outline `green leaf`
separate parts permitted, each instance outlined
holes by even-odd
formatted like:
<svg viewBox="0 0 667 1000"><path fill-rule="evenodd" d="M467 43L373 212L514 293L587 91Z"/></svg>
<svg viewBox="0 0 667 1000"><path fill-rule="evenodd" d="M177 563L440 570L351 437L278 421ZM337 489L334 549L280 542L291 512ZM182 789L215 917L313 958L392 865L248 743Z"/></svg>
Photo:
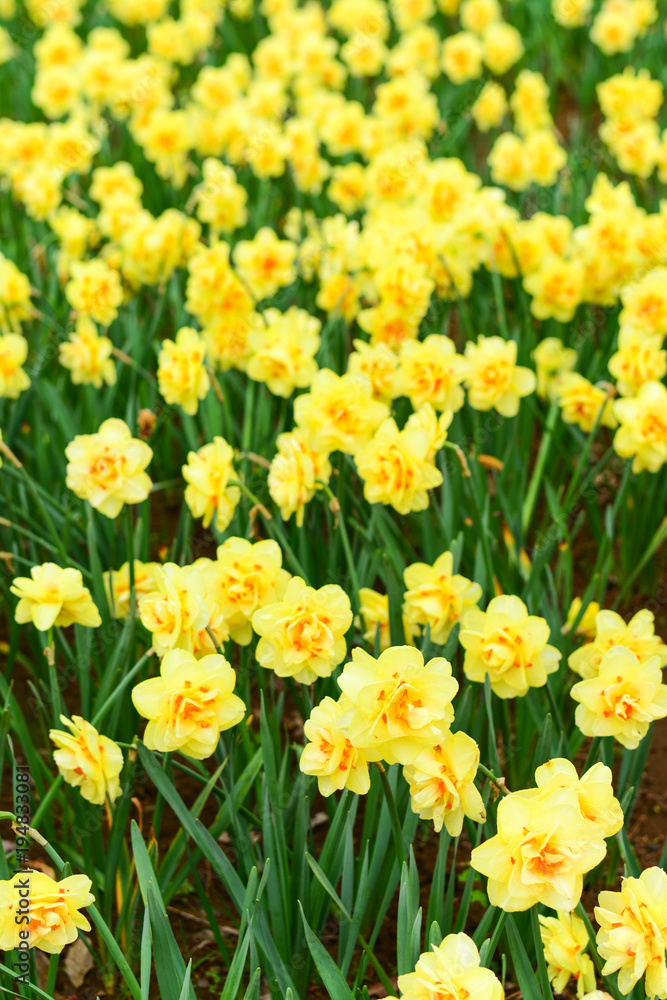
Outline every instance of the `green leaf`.
<svg viewBox="0 0 667 1000"><path fill-rule="evenodd" d="M192 959L190 959L186 968L183 984L179 998L179 1000L185 1000L189 997L191 986L191 981Z"/></svg>
<svg viewBox="0 0 667 1000"><path fill-rule="evenodd" d="M419 904L419 880L412 846L410 846L408 863L403 862L401 873L397 921L397 962L399 976L413 971L419 955L419 933L421 925L421 910ZM416 926L418 935L417 954L414 953L413 938Z"/></svg>
<svg viewBox="0 0 667 1000"><path fill-rule="evenodd" d="M235 952L234 957L230 966L223 990L219 1000L235 1000L241 981L242 977L250 940L251 931L249 927L238 945Z"/></svg>
<svg viewBox="0 0 667 1000"><path fill-rule="evenodd" d="M307 945L320 975L331 1000L354 1000L354 995L348 986L342 974L333 960L322 944L316 937L306 920L302 907L300 906L301 917L304 927Z"/></svg>
<svg viewBox="0 0 667 1000"><path fill-rule="evenodd" d="M434 920L431 924L429 929L427 943L429 950L435 945L439 946L442 942L444 936L441 930L438 922Z"/></svg>
<svg viewBox="0 0 667 1000"><path fill-rule="evenodd" d="M175 938L157 888L155 876L147 882L145 887L152 934L154 963L159 987L162 1000L183 1000L183 988L187 981L185 996L191 1000L195 1000L195 994L189 979L184 960Z"/></svg>
<svg viewBox="0 0 667 1000"><path fill-rule="evenodd" d="M311 855L307 853L306 858L309 865L318 880L345 918L350 922L352 918L351 915L345 907L332 885L322 871L319 865Z"/></svg>
<svg viewBox="0 0 667 1000"><path fill-rule="evenodd" d="M355 946L361 929L361 924L364 912L366 891L368 876L369 854L368 842L366 842L357 891L347 942L342 960L339 965L343 974L347 975L353 958Z"/></svg>
<svg viewBox="0 0 667 1000"><path fill-rule="evenodd" d="M195 821L196 843L211 863L214 870L222 880L238 912L242 914L245 889L238 875L222 850L201 822ZM270 971L269 978L276 982L283 992L288 988L295 988L289 972L291 956L281 956L272 937L261 907L258 905L252 932L259 949L265 955L265 968Z"/></svg>
<svg viewBox="0 0 667 1000"><path fill-rule="evenodd" d="M640 876L641 872L641 868L635 852L629 840L625 826L616 835L626 869L626 874L636 878Z"/></svg>
<svg viewBox="0 0 667 1000"><path fill-rule="evenodd" d="M432 877L426 923L429 928L441 913L445 891L445 878L447 870L447 863L451 838L444 825L439 833L439 841L438 852Z"/></svg>
<svg viewBox="0 0 667 1000"><path fill-rule="evenodd" d="M536 746L533 762L533 771L552 757L552 749L553 723L552 716L549 712L545 717L542 732Z"/></svg>
<svg viewBox="0 0 667 1000"><path fill-rule="evenodd" d="M540 986L542 992L545 997L550 997L552 993L544 950L540 930L538 910L537 904L532 907L530 912L534 946L537 959L537 968Z"/></svg>
<svg viewBox="0 0 667 1000"><path fill-rule="evenodd" d="M155 872L152 864L142 834L135 820L131 821L131 842L139 886L144 906L148 906L148 894L147 890L148 884L151 880L155 881ZM159 887L156 883L154 889L160 904L164 907Z"/></svg>
<svg viewBox="0 0 667 1000"><path fill-rule="evenodd" d="M522 1000L545 1000L527 953L522 939L516 927L514 917L510 914L507 918L505 925L508 945L517 982L521 991Z"/></svg>
<svg viewBox="0 0 667 1000"><path fill-rule="evenodd" d="M144 911L144 918L141 942L140 969L141 1000L149 1000L152 959L152 946L150 920L150 915L147 907Z"/></svg>
<svg viewBox="0 0 667 1000"><path fill-rule="evenodd" d="M250 980L247 988L245 992L243 1000L259 1000L259 995L261 972L261 968L256 968Z"/></svg>
<svg viewBox="0 0 667 1000"><path fill-rule="evenodd" d="M154 963L161 995L164 1000L181 1000L181 990L185 979L186 969L184 960L171 928L152 864L143 838L136 822L132 820L131 831L131 841L141 895L149 914ZM146 927L142 939L142 997L145 989L143 960L147 946L145 940ZM195 1000L192 986L190 986L187 995L191 1000Z"/></svg>

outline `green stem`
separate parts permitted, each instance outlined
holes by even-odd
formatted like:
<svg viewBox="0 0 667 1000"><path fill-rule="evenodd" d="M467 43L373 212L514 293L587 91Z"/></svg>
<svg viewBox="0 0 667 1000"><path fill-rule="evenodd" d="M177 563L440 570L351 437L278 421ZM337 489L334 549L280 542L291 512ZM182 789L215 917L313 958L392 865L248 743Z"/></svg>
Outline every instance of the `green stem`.
<svg viewBox="0 0 667 1000"><path fill-rule="evenodd" d="M601 742L601 737L594 737L591 744L582 772L583 775L593 764L598 754L598 750Z"/></svg>
<svg viewBox="0 0 667 1000"><path fill-rule="evenodd" d="M46 989L46 993L52 996L55 995L55 989L60 957L59 953L50 956Z"/></svg>
<svg viewBox="0 0 667 1000"><path fill-rule="evenodd" d="M134 560L135 562L134 545L134 527L131 507L126 504L127 549L128 559L128 566L130 597L130 607L129 612L131 617L135 618L136 608L135 571Z"/></svg>
<svg viewBox="0 0 667 1000"><path fill-rule="evenodd" d="M334 494L327 483L322 480L317 480L321 485L330 502L338 505L338 510L333 511L336 518L342 541L353 591L352 599L351 603L355 612L358 611L359 603L359 582L348 533L340 504L337 497Z"/></svg>
<svg viewBox="0 0 667 1000"><path fill-rule="evenodd" d="M493 772L480 762L478 765L478 769L490 779L491 781L503 795L508 795L512 793L506 788L504 778L500 778L493 773Z"/></svg>
<svg viewBox="0 0 667 1000"><path fill-rule="evenodd" d="M598 431L604 409L602 405L598 414L594 425L587 438L574 471L572 478L564 499L561 505L561 510L567 514L571 507L575 492L578 486L593 443Z"/></svg>
<svg viewBox="0 0 667 1000"><path fill-rule="evenodd" d="M374 969L388 996L392 996L395 990L395 988L384 972L368 943L360 932L356 937L359 943Z"/></svg>
<svg viewBox="0 0 667 1000"><path fill-rule="evenodd" d="M553 401L549 410L534 469L528 488L522 511L522 524L524 540L531 522L552 440L554 430L556 425L559 409L558 402Z"/></svg>
<svg viewBox="0 0 667 1000"><path fill-rule="evenodd" d="M21 472L26 485L33 498L45 525L46 526L56 548L62 559L65 566L69 565L69 558L63 544L61 536L59 535L36 487L31 477L22 464Z"/></svg>
<svg viewBox="0 0 667 1000"><path fill-rule="evenodd" d="M206 631L214 646L218 654L224 655L224 651L219 644L211 627L208 624L206 627Z"/></svg>
<svg viewBox="0 0 667 1000"><path fill-rule="evenodd" d="M540 930L538 910L537 904L530 908L531 922L534 944L537 960L537 967L538 979L545 999L554 997L551 987Z"/></svg>
<svg viewBox="0 0 667 1000"><path fill-rule="evenodd" d="M54 722L56 726L60 723L61 705L60 693L57 682L57 676L55 660L55 641L53 628L49 628L47 635L47 646L46 653L52 706L54 714Z"/></svg>
<svg viewBox="0 0 667 1000"><path fill-rule="evenodd" d="M98 726L102 718L111 706L142 667L152 654L150 652L143 655L140 659L127 674L123 677L114 690L96 712L91 722L94 726Z"/></svg>
<svg viewBox="0 0 667 1000"><path fill-rule="evenodd" d="M51 802L55 796L63 781L62 775L58 775L44 797L41 801L38 808L31 821L35 827L37 827L42 817L48 808Z"/></svg>
<svg viewBox="0 0 667 1000"><path fill-rule="evenodd" d="M381 762L376 762L376 766L380 775L383 792L390 816L395 853L399 868L406 859L406 852L402 829L395 800L388 777L387 773Z"/></svg>
<svg viewBox="0 0 667 1000"><path fill-rule="evenodd" d="M560 710L557 704L548 679L545 686L552 713L557 724L560 730L565 736L566 745L570 746L567 737L567 733Z"/></svg>
<svg viewBox="0 0 667 1000"><path fill-rule="evenodd" d="M501 909L496 924L490 940L489 948L485 956L485 967L490 968L499 940L507 918L507 911Z"/></svg>
<svg viewBox="0 0 667 1000"><path fill-rule="evenodd" d="M258 509L268 531L284 550L296 573L308 583L308 575L299 561L279 525L277 524L256 495L240 480L230 480L228 485L237 486L253 503Z"/></svg>
<svg viewBox="0 0 667 1000"><path fill-rule="evenodd" d="M502 336L506 341L510 340L510 336L506 313L501 279L497 270L491 269L491 276L493 293L498 314L498 321Z"/></svg>

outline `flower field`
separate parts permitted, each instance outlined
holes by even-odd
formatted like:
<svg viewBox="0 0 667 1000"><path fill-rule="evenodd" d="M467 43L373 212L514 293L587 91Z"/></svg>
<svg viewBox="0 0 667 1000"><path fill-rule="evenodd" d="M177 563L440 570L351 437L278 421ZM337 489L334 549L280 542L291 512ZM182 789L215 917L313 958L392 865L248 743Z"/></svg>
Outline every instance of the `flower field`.
<svg viewBox="0 0 667 1000"><path fill-rule="evenodd" d="M0 0L0 956L2 991L31 1000L430 1000L667 999L667 643L667 107L667 6L650 0Z"/></svg>

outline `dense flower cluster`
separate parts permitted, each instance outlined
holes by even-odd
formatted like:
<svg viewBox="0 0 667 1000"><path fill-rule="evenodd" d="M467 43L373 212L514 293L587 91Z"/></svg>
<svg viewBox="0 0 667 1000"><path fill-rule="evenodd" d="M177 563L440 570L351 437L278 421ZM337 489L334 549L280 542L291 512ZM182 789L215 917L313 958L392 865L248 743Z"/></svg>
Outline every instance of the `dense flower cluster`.
<svg viewBox="0 0 667 1000"><path fill-rule="evenodd" d="M596 956L590 925L577 915L586 877L605 861L608 839L619 834L627 871L637 872L622 814L654 721L667 717L666 648L648 608L627 616L605 607L613 584L618 608L665 540L665 521L645 542L628 581L611 571L628 522L642 518L633 489L661 510L667 451L667 229L667 132L661 71L622 62L635 46L642 62L665 29L656 0L550 0L534 34L535 5L486 0L99 0L0 0L0 66L29 80L18 118L0 118L0 182L9 221L0 273L0 464L10 510L0 526L17 534L0 553L12 597L7 655L26 664L58 774L42 802L75 788L77 810L96 806L98 839L79 854L104 881L102 911L134 919L141 895L149 913L134 996L148 994L144 952L162 933L136 850L133 863L121 829L132 805L137 758L155 751L168 784L174 765L205 787L150 890L180 873L180 854L211 794L221 799L215 836L252 824L247 853L262 884L242 917L252 962L275 958L269 935L292 909L279 882L312 846L310 807L319 792L338 839L332 884L318 877L351 926L347 971L358 940L370 959L361 912L395 871L375 854L355 863L354 795L365 795L364 836L373 831L380 793L391 823L399 889L400 1000L504 1000L503 983L490 968L501 922L484 942L465 935L468 910L452 919L459 853L471 849L463 899L484 886L489 913L500 907L520 992L528 992L512 945L513 913L531 909L540 986L600 1000L594 962L625 996L643 979L647 996L667 999L667 874L655 866L598 895ZM0 949L34 947L55 955L91 927L81 911L95 901L86 874L55 880L40 869L13 878L0 882ZM402 856L406 830L420 819L441 836L434 896L442 893L450 839L455 841L443 926L431 920L423 951L412 852ZM598 550L586 586L573 587L573 561L589 543ZM563 62L536 50L535 38L554 31L563 42ZM567 75L582 56L581 107L569 108ZM19 627L44 651L44 672L23 654ZM276 795L297 772L296 790L278 811ZM3 706L13 711L11 678L2 671ZM275 762L284 719L289 722L285 757ZM539 511L555 533L532 537ZM302 820L303 843L284 842ZM583 774L569 760L583 747ZM339 826L338 799L352 806ZM220 765L214 781L201 760ZM161 784L154 839L165 800Z"/></svg>

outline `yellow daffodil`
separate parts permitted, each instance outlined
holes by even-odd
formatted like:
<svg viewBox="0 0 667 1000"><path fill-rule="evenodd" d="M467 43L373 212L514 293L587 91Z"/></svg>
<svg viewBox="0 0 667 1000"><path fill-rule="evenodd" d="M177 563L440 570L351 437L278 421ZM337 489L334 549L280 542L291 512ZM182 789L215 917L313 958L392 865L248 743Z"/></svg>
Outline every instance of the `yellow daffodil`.
<svg viewBox="0 0 667 1000"><path fill-rule="evenodd" d="M355 460L358 473L364 481L364 495L369 503L381 503L392 506L401 514L425 509L429 505L428 491L441 484L443 475L433 463L432 438L422 427L408 425L400 432L393 418L389 418L382 423L371 440L355 454Z"/></svg>
<svg viewBox="0 0 667 1000"><path fill-rule="evenodd" d="M607 765L596 763L579 777L574 764L566 758L554 758L537 768L535 772L536 789L523 790L522 795L527 798L548 799L552 792L561 788L568 788L576 794L581 812L584 818L596 824L602 836L606 839L618 833L623 825L623 813L619 802L614 793L612 782L612 771Z"/></svg>
<svg viewBox="0 0 667 1000"><path fill-rule="evenodd" d="M474 869L488 876L488 893L490 903L509 912L525 910L540 902L556 910L572 911L579 901L583 887L583 875L595 867L606 855L606 846L601 829L596 822L583 816L578 795L573 788L557 785L546 794L531 790L515 792L504 797L498 806L496 835L472 851L471 864Z"/></svg>
<svg viewBox="0 0 667 1000"><path fill-rule="evenodd" d="M59 954L65 946L76 941L80 930L91 931L91 925L80 910L96 901L90 890L93 882L85 875L73 875L58 881L39 871L26 871L17 873L10 881L0 881L0 949L7 951L19 947L21 931L28 933L28 948L34 947L49 954Z"/></svg>
<svg viewBox="0 0 667 1000"><path fill-rule="evenodd" d="M613 646L602 658L597 676L577 682L571 690L571 697L579 703L575 715L575 722L586 736L613 736L624 746L630 749L636 748L654 720L667 717L667 686L662 681L661 658L656 655L641 662L632 651L623 646Z"/></svg>
<svg viewBox="0 0 667 1000"><path fill-rule="evenodd" d="M348 373L340 377L328 369L321 369L314 377L309 393L296 397L294 411L296 424L310 434L314 445L322 451L329 452L339 450L353 455L370 440L375 430L388 415L388 405L373 398L371 381L364 376Z"/></svg>
<svg viewBox="0 0 667 1000"><path fill-rule="evenodd" d="M627 623L618 613L610 610L598 610L595 615L592 641L584 644L568 657L568 666L585 680L598 675L603 656L614 646L623 646L635 654L642 664L655 655L659 656L661 666L667 665L667 646L662 641L661 637L655 634L654 614L647 609L641 609Z"/></svg>
<svg viewBox="0 0 667 1000"><path fill-rule="evenodd" d="M465 380L470 404L474 409L485 411L494 408L503 416L508 417L514 416L518 411L521 398L530 394L536 389L536 378L534 373L527 368L516 365L517 348L515 341L505 341L498 336L488 337L480 336L477 343L469 342L466 346L465 357L469 360L470 368Z"/></svg>
<svg viewBox="0 0 667 1000"><path fill-rule="evenodd" d="M81 572L72 568L62 568L53 563L45 563L30 570L30 577L15 577L10 590L19 600L15 613L15 620L20 623L32 622L39 631L47 631L54 626L66 627L74 623L95 628L101 624L101 617L88 589L83 584Z"/></svg>
<svg viewBox="0 0 667 1000"><path fill-rule="evenodd" d="M197 412L200 400L205 398L210 387L210 380L204 364L206 345L202 337L192 327L183 327L177 332L175 341L164 340L159 354L157 376L160 393L167 403L181 406L186 414L193 415Z"/></svg>
<svg viewBox="0 0 667 1000"><path fill-rule="evenodd" d="M667 932L667 875L662 868L652 867L642 872L640 876L622 878L620 892L602 891L598 897L598 905L595 909L595 918L600 926L597 936L598 951L605 964L602 971L605 976L618 972L618 989L626 996L644 975L646 996L667 998L667 969L666 962Z"/></svg>
<svg viewBox="0 0 667 1000"><path fill-rule="evenodd" d="M560 913L555 917L539 916L540 932L550 981L556 993L562 993L572 976L576 979L577 996L581 999L585 994L595 988L595 970L592 960L585 952L589 942L586 926L581 918L571 913Z"/></svg>
<svg viewBox="0 0 667 1000"><path fill-rule="evenodd" d="M462 575L453 573L453 555L447 550L430 566L422 562L413 564L404 571L405 592L403 605L405 618L413 626L430 626L430 637L434 643L445 644L453 627L467 610L475 606L481 597L482 591L479 584L472 582Z"/></svg>
<svg viewBox="0 0 667 1000"><path fill-rule="evenodd" d="M451 703L459 684L452 676L451 664L443 658L434 658L425 664L421 651L411 646L394 646L386 650L376 659L358 647L353 648L351 661L346 664L338 682L350 705L340 722L354 746L363 750L371 761L382 759L389 763L412 764L424 747L432 746L445 736L454 717Z"/></svg>
<svg viewBox="0 0 667 1000"><path fill-rule="evenodd" d="M310 684L318 677L327 677L344 658L347 650L345 635L353 621L349 598L338 585L332 584L317 589L307 586L301 577L293 577L289 582L281 600L263 607L254 612L251 625L260 638L256 653L257 660L263 667L272 669L279 676L292 677L303 683Z"/></svg>
<svg viewBox="0 0 667 1000"><path fill-rule="evenodd" d="M139 609L142 624L152 633L154 650L160 655L177 648L193 651L198 634L210 623L210 611L206 601L206 587L203 573L196 566L180 567L171 562L162 566L156 565L154 569L155 590L145 595Z"/></svg>
<svg viewBox="0 0 667 1000"><path fill-rule="evenodd" d="M270 496L280 509L281 515L286 521L295 513L297 527L301 527L304 521L306 505L331 477L331 467L328 452L320 450L315 444L312 435L297 426L293 432L280 434L277 439L277 452L271 463L268 475L268 484Z"/></svg>
<svg viewBox="0 0 667 1000"><path fill-rule="evenodd" d="M72 276L65 289L67 299L73 308L103 326L109 326L116 317L123 298L121 282L117 271L109 267L103 260L96 259L84 262L74 262L71 270Z"/></svg>
<svg viewBox="0 0 667 1000"><path fill-rule="evenodd" d="M74 715L71 720L61 715L60 720L71 732L53 729L49 733L50 738L57 748L52 756L66 783L80 789L83 798L97 805L102 805L107 798L112 804L121 793L119 776L123 766L122 751L115 742L99 733L95 727L80 716Z"/></svg>
<svg viewBox="0 0 667 1000"><path fill-rule="evenodd" d="M541 687L547 683L547 675L557 670L561 654L556 648L548 644L550 632L546 620L537 616L528 615L526 606L518 597L504 595L491 599L486 611L475 608L467 611L462 618L459 640L465 650L464 671L468 679L482 683L488 673L493 691L501 698L510 698L525 695L531 687Z"/></svg>
<svg viewBox="0 0 667 1000"><path fill-rule="evenodd" d="M69 335L68 342L61 344L59 348L59 359L62 366L70 370L73 384L89 384L98 389L104 384L113 385L116 381L116 368L111 356L113 345L110 339L99 335L96 326L88 316L83 314L77 318L75 331Z"/></svg>
<svg viewBox="0 0 667 1000"><path fill-rule="evenodd" d="M472 939L463 933L447 935L439 945L432 945L431 951L421 954L414 972L399 976L398 985L402 1000L431 1000L435 996L455 1000L464 1000L468 997L473 997L477 1000L504 1000L504 992L501 982L493 971L482 966L477 948Z"/></svg>
<svg viewBox="0 0 667 1000"><path fill-rule="evenodd" d="M320 793L326 797L346 787L356 794L366 794L370 787L368 763L363 751L356 748L339 727L338 720L346 710L346 702L343 697L337 702L327 696L312 711L304 726L304 731L307 741L300 758L299 767L304 773L316 776Z"/></svg>
<svg viewBox="0 0 667 1000"><path fill-rule="evenodd" d="M661 382L650 381L642 383L635 396L617 400L613 403L613 414L619 425L614 437L613 446L617 454L623 458L632 458L632 471L636 474L646 470L653 472L659 471L667 460L667 390Z"/></svg>
<svg viewBox="0 0 667 1000"><path fill-rule="evenodd" d="M209 566L208 581L208 592L220 611L229 629L231 638L239 644L246 645L251 641L252 635L251 623L253 615L258 609L282 599L291 575L282 566L282 553L277 543L268 539L253 543L244 538L230 537L217 550L217 559Z"/></svg>
<svg viewBox="0 0 667 1000"><path fill-rule="evenodd" d="M68 460L66 485L79 497L86 500L108 518L116 518L125 503L136 504L146 499L152 487L151 479L144 470L154 456L148 444L132 437L130 429L124 421L116 418L109 418L102 423L97 433L77 436L66 446L65 453Z"/></svg>
<svg viewBox="0 0 667 1000"><path fill-rule="evenodd" d="M485 822L486 812L482 798L474 783L480 757L478 745L465 732L448 733L432 748L423 748L412 764L404 767L404 775L410 786L412 809L423 819L433 820L435 831L439 832L444 824L450 836L457 837L462 831L464 816L478 822Z"/></svg>
<svg viewBox="0 0 667 1000"><path fill-rule="evenodd" d="M194 518L202 518L203 526L208 527L215 518L216 531L222 532L227 528L233 516L241 495L240 487L229 484L229 480L237 478L233 465L234 451L224 438L216 436L212 443L204 445L197 452L189 451L187 463L182 468L183 477L188 484L185 490L185 500Z"/></svg>
<svg viewBox="0 0 667 1000"><path fill-rule="evenodd" d="M214 753L221 732L233 727L243 719L246 709L244 703L234 692L236 674L225 658L218 654L208 655L198 660L189 652L178 648L167 653L160 663L160 676L143 681L133 689L132 699L137 711L149 721L144 734L144 741L147 747L163 752L180 751L183 755L199 760L206 759Z"/></svg>

